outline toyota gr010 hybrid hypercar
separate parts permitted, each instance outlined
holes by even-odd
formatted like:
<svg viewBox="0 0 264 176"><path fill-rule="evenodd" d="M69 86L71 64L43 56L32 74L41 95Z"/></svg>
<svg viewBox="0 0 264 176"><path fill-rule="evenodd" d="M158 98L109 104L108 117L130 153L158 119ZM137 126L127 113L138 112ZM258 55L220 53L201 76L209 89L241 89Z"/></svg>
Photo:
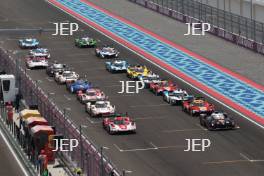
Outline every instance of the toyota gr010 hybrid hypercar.
<svg viewBox="0 0 264 176"><path fill-rule="evenodd" d="M114 114L115 112L115 106L111 105L110 101L97 101L93 102L90 102L86 103L85 109L86 107L86 112L88 112L92 118L93 117L108 116Z"/></svg>
<svg viewBox="0 0 264 176"><path fill-rule="evenodd" d="M33 38L28 38L26 39L20 39L19 42L19 47L23 49L30 49L37 48L39 45L39 41L37 39Z"/></svg>
<svg viewBox="0 0 264 176"><path fill-rule="evenodd" d="M66 86L67 90L68 90L72 93L75 93L79 91L85 91L90 88L92 87L91 83L85 80L79 79L78 80L71 82L66 82Z"/></svg>
<svg viewBox="0 0 264 176"><path fill-rule="evenodd" d="M56 74L55 73L59 72L63 72L66 68L66 65L64 64L59 63L55 62L51 64L47 67L46 72L48 76L52 77Z"/></svg>
<svg viewBox="0 0 264 176"><path fill-rule="evenodd" d="M202 97L197 97L188 101L183 101L183 111L184 111L192 115L192 116L197 115L204 114L210 114L215 110L214 105L208 102Z"/></svg>
<svg viewBox="0 0 264 176"><path fill-rule="evenodd" d="M144 88L149 88L151 83L160 83L161 81L160 77L158 77L160 76L154 73L150 72L150 73L144 76L145 75L141 75L136 78L140 81L141 81L141 82L144 86Z"/></svg>
<svg viewBox="0 0 264 176"><path fill-rule="evenodd" d="M128 65L127 61L123 60L115 60L111 62L105 62L106 70L107 70L112 73L123 73L123 72L125 73L127 71Z"/></svg>
<svg viewBox="0 0 264 176"><path fill-rule="evenodd" d="M83 38L79 38L75 39L75 46L80 47L78 48L91 47L95 47L97 43L98 42L94 39L89 37L81 37Z"/></svg>
<svg viewBox="0 0 264 176"><path fill-rule="evenodd" d="M108 117L103 119L103 128L110 134L122 133L127 132L135 133L136 131L136 124L131 118L126 115L115 115L112 117Z"/></svg>
<svg viewBox="0 0 264 176"><path fill-rule="evenodd" d="M127 77L129 78L136 79L140 76L143 75L141 76L146 76L150 74L151 71L145 66L139 65L132 65L134 66L129 66L127 69Z"/></svg>
<svg viewBox="0 0 264 176"><path fill-rule="evenodd" d="M48 50L49 49L43 48L36 48L38 49L33 49L29 51L29 55L35 57L45 57L49 59L50 58L50 54Z"/></svg>
<svg viewBox="0 0 264 176"><path fill-rule="evenodd" d="M102 91L98 88L91 88L84 91L78 91L77 94L77 99L82 103L93 102L98 101L102 100L100 101L106 100L106 96L103 91Z"/></svg>
<svg viewBox="0 0 264 176"><path fill-rule="evenodd" d="M57 83L62 84L66 83L67 82L73 82L77 80L78 78L79 80L79 76L76 72L68 70L64 70L66 71L56 72L54 78Z"/></svg>
<svg viewBox="0 0 264 176"><path fill-rule="evenodd" d="M29 57L27 58L26 59L26 66L28 69L39 68L44 68L48 67L48 60L44 57Z"/></svg>
<svg viewBox="0 0 264 176"><path fill-rule="evenodd" d="M100 57L101 58L117 58L119 54L119 53L115 48L108 46L107 46L100 48L96 48L95 51L96 56Z"/></svg>
<svg viewBox="0 0 264 176"><path fill-rule="evenodd" d="M167 102L172 105L182 104L183 101L186 101L192 98L193 96L188 95L188 94L185 90L179 89L177 89L173 91L164 91L163 94L163 100Z"/></svg>
<svg viewBox="0 0 264 176"><path fill-rule="evenodd" d="M165 81L167 80L156 83L150 83L150 87L149 85L150 91L151 91L156 95L163 95L163 92L166 91L173 91L177 89L177 87L173 82L169 81Z"/></svg>
<svg viewBox="0 0 264 176"><path fill-rule="evenodd" d="M214 111L211 115L203 114L200 115L200 124L205 127L209 130L213 130L228 129L232 129L236 128L236 124L233 118L228 116L226 113Z"/></svg>

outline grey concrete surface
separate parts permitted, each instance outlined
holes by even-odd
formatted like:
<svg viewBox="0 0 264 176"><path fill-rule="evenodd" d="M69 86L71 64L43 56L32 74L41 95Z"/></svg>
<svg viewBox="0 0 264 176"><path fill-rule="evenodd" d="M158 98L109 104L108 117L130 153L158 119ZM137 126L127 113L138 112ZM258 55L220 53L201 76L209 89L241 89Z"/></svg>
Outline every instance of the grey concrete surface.
<svg viewBox="0 0 264 176"><path fill-rule="evenodd" d="M126 58L131 63L138 63L145 64L164 78L170 79L176 82L179 86L196 95L201 95L183 83L124 48L84 25L79 23L84 32L80 32L72 36L51 36L51 33L44 33L41 35L29 35L39 38L43 46L48 47L51 51L52 56L51 61L56 60L68 64L81 75L87 75L87 79L93 82L97 85L109 96L110 100L116 107L118 112L126 112L137 121L137 133L133 135L118 135L110 136L103 130L101 125L102 119L97 119L89 117L84 110L84 106L77 102L75 95L68 93L63 85L58 85L45 74L45 70L26 70L34 80L41 80L40 86L46 93L51 92L55 93L52 98L60 108L70 107L69 117L78 125L85 125L89 127L84 129L84 134L99 146L106 146L111 149L105 151L107 155L120 170L125 169L133 171L129 176L223 176L261 176L264 171L264 163L260 161L264 159L264 153L263 149L264 143L263 139L264 131L243 118L211 100L210 101L216 104L217 108L225 111L235 118L239 125L240 129L230 131L210 132L200 127L198 119L190 116L182 112L181 107L167 105L161 98L155 96L146 89L136 95L121 95L116 92L120 90L119 80L128 80L124 74L110 74L104 68L105 61L94 56L94 49L79 49L75 47L73 42L75 37L87 34L100 41L98 45L107 44L111 44L121 52L120 58ZM8 5L4 0L0 0L1 8L1 13L7 17L11 21L4 22L0 22L0 25L22 27L52 27L49 21L54 21L59 22L68 20L72 22L78 22L73 18L42 1L30 0L10 0ZM28 52L25 50L20 50L17 45L17 39L27 35L18 35L6 34L0 36L1 45L11 53L13 57L19 59L24 67L24 56ZM204 152L183 152L186 147L186 138L209 138L212 142L212 147L208 150ZM24 19L24 23L16 19ZM261 160L252 163L251 160ZM168 22L175 23L175 21L168 20ZM139 12L138 16L145 14ZM20 13L16 12L20 8ZM127 13L132 13L129 9ZM125 151L119 151L120 148Z"/></svg>
<svg viewBox="0 0 264 176"><path fill-rule="evenodd" d="M219 38L209 34L207 34L204 36L184 36L185 33L187 33L187 25L169 18L130 2L126 0L88 0L95 4L110 11L111 12L131 21L147 29L188 49L199 54L204 57L217 63L222 66L227 68L252 80L260 84L264 85L264 56L253 52L244 48L235 45L231 43Z"/></svg>

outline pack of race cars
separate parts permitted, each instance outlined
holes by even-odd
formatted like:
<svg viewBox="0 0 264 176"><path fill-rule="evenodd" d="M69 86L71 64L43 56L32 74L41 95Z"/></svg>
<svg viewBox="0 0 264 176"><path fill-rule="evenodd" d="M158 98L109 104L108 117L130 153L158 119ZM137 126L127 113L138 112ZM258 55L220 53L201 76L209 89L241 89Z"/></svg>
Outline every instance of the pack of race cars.
<svg viewBox="0 0 264 176"><path fill-rule="evenodd" d="M72 70L64 64L55 62L49 63L48 61L51 57L47 48L39 48L40 42L36 39L30 38L19 40L19 46L23 49L31 49L25 60L27 69L40 68L45 68L47 75L54 78L55 82L66 85L66 89L75 94L80 103L85 104L85 111L89 114L91 118L98 117L104 117L102 124L104 129L110 134L113 134L121 132L136 132L136 122L126 114L118 114L114 105L112 105L108 98L102 90L86 80L80 78L79 74ZM158 74L153 73L150 69L143 65L130 65L126 60L118 59L119 53L116 49L110 46L104 46L102 47L95 48L95 55L100 58L115 58L112 60L105 62L105 69L111 73L125 73L128 78L139 81L143 85L145 89L148 89L157 96L162 96L164 101L172 105L181 105L183 111L193 116L198 116L200 120L200 124L209 130L228 129L235 129L237 125L232 117L223 112L216 111L215 106L207 101L202 97L196 97L187 93L187 91L182 89L170 80L162 80ZM89 37L83 37L81 38L75 39L75 46L81 48L87 47L89 48L96 47L97 41Z"/></svg>

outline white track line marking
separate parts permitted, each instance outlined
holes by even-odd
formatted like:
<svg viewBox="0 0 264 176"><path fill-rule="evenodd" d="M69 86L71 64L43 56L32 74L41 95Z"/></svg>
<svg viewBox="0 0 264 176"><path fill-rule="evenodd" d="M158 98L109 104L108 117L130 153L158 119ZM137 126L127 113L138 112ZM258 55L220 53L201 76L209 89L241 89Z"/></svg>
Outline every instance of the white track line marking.
<svg viewBox="0 0 264 176"><path fill-rule="evenodd" d="M49 77L46 77L46 79L50 82L54 82L54 80Z"/></svg>
<svg viewBox="0 0 264 176"><path fill-rule="evenodd" d="M100 121L94 121L90 118L92 117L87 117L88 121L92 124L99 124L103 122Z"/></svg>
<svg viewBox="0 0 264 176"><path fill-rule="evenodd" d="M132 108L145 107L156 107L159 106L157 107L162 106L171 106L168 104L154 104L152 105L132 105L128 107Z"/></svg>
<svg viewBox="0 0 264 176"><path fill-rule="evenodd" d="M161 132L166 133L170 133L183 132L196 131L204 131L204 129L199 129L201 128L197 129L178 129L168 130L164 130Z"/></svg>
<svg viewBox="0 0 264 176"><path fill-rule="evenodd" d="M199 124L195 124L196 126L205 131L207 131L209 130L205 128Z"/></svg>
<svg viewBox="0 0 264 176"><path fill-rule="evenodd" d="M166 149L179 148L183 148L186 146L181 145L165 146L157 146L151 142L150 141L150 145L153 147L143 148L127 149L121 149L117 144L113 144L118 151L123 152L130 152L145 151L153 150Z"/></svg>
<svg viewBox="0 0 264 176"><path fill-rule="evenodd" d="M49 3L49 4L58 9L59 9L77 20L88 26L98 32L110 39L116 43L124 47L130 51L141 57L145 60L160 68L161 69L179 80L180 80L191 87L197 90L205 95L209 97L220 104L231 110L239 115L244 118L251 122L257 126L263 129L264 129L264 125L262 125L256 122L235 109L229 106L222 102L221 101L195 86L176 75L167 70L149 59L140 54L135 51L131 49L127 46L115 40L111 37L101 31L90 25L84 21L78 18L59 7L58 7L47 0L45 1Z"/></svg>
<svg viewBox="0 0 264 176"><path fill-rule="evenodd" d="M240 152L240 156L245 159L251 162L251 161L245 154L241 153Z"/></svg>
<svg viewBox="0 0 264 176"><path fill-rule="evenodd" d="M16 155L16 154L8 141L2 131L3 130L0 130L0 134L2 137L2 138L6 144L9 150L12 154L12 155L15 159L21 169L25 176L29 176L28 171L27 173L26 168L24 168L23 164L21 162Z"/></svg>
<svg viewBox="0 0 264 176"><path fill-rule="evenodd" d="M71 98L64 94L63 96L69 101L71 100Z"/></svg>

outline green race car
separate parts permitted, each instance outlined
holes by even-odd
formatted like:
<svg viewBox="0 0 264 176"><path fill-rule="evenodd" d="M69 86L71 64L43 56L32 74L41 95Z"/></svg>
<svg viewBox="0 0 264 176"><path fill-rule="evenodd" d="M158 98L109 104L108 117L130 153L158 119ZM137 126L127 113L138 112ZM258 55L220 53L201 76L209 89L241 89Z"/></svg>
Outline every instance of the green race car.
<svg viewBox="0 0 264 176"><path fill-rule="evenodd" d="M96 40L88 37L81 37L83 38L79 38L75 39L75 46L82 48L85 47L95 47L97 43Z"/></svg>

